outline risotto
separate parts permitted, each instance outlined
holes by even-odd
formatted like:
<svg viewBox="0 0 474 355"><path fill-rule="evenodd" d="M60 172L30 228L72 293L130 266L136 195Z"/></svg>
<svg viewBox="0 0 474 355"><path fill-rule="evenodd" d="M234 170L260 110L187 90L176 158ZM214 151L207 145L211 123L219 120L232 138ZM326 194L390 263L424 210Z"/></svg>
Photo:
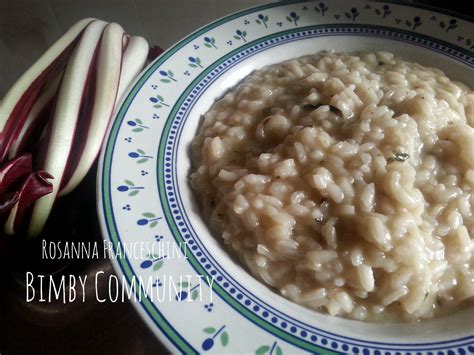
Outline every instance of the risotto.
<svg viewBox="0 0 474 355"><path fill-rule="evenodd" d="M461 83L452 81L440 70L401 60L388 52L368 53L344 53L322 52L262 68L252 73L209 109L192 144L193 158L192 186L202 204L206 221L238 258L259 279L296 303L334 315L369 321L388 320L412 321L433 316L473 302L474 298L474 193L474 92Z"/></svg>

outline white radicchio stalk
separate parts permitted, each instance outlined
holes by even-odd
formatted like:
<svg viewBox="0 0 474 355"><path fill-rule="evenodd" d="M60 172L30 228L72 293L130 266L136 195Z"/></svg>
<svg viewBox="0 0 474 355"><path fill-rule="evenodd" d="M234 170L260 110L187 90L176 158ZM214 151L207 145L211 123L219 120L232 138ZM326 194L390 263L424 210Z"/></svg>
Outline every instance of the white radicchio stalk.
<svg viewBox="0 0 474 355"><path fill-rule="evenodd" d="M16 234L25 215L25 209L32 206L27 232L29 237L36 237L43 229L57 197L67 194L76 188L91 168L99 152L109 123L117 104L146 63L150 49L146 39L136 36L128 36L120 25L93 19L84 19L74 25L29 69L24 73L0 102L0 205L4 200L0 215L9 209L3 231L8 234ZM40 156L33 156L27 152L33 148ZM20 191L10 191L15 186L21 186ZM34 168L41 170L35 173Z"/></svg>

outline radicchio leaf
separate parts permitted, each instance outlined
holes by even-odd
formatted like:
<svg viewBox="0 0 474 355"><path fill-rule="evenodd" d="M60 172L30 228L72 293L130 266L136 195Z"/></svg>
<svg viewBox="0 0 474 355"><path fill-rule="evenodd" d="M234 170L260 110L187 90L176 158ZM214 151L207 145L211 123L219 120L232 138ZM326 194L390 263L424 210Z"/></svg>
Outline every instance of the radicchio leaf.
<svg viewBox="0 0 474 355"><path fill-rule="evenodd" d="M48 172L55 177L51 182L54 188L50 194L39 200L33 206L29 224L28 235L32 237L39 234L43 228L51 211L61 183L72 147L81 109L82 98L87 81L88 74L93 63L94 55L104 29L107 23L103 21L97 20L89 24L82 34L80 41L69 59L58 94L54 112L50 121L50 129L44 139L43 162L38 165L40 169Z"/></svg>
<svg viewBox="0 0 474 355"><path fill-rule="evenodd" d="M19 193L17 192L12 192L8 193L5 193L0 195L0 216L4 215L6 213L18 202L19 198Z"/></svg>
<svg viewBox="0 0 474 355"><path fill-rule="evenodd" d="M0 161L3 161L8 155L10 148L17 138L26 120L31 109L38 97L46 81L55 75L59 71L61 71L65 65L74 47L75 41L70 45L34 80L18 102L7 121L3 131L0 134Z"/></svg>
<svg viewBox="0 0 474 355"><path fill-rule="evenodd" d="M41 89L54 72L61 69L66 64L80 37L84 29L93 19L85 19L80 21L61 37L53 46L49 48L33 66L25 72L5 95L0 106L0 162L3 162L9 153L9 149L17 138L26 120L32 106L36 100Z"/></svg>
<svg viewBox="0 0 474 355"><path fill-rule="evenodd" d="M164 51L163 49L157 46L151 46L149 50L147 63L149 63L156 59L157 57L161 55Z"/></svg>
<svg viewBox="0 0 474 355"><path fill-rule="evenodd" d="M96 50L98 52L87 85L90 91L83 95L85 101L84 106L88 106L87 102L89 97L91 109L79 120L73 142L74 149L70 152L60 191L60 196L73 190L82 180L90 169L99 153L108 125L113 113L119 87L122 64L124 30L119 24L111 23L105 28L100 42Z"/></svg>
<svg viewBox="0 0 474 355"><path fill-rule="evenodd" d="M31 173L27 178L19 191L19 197L17 202L11 210L10 215L5 226L5 232L8 234L13 234L19 230L24 219L27 209L37 200L43 196L52 192L54 186L47 180L54 178L49 173L42 171Z"/></svg>
<svg viewBox="0 0 474 355"><path fill-rule="evenodd" d="M0 198L3 200L2 194L9 190L16 187L20 185L25 177L32 172L32 158L31 154L27 153L20 156L10 161L1 167L0 168Z"/></svg>
<svg viewBox="0 0 474 355"><path fill-rule="evenodd" d="M47 125L51 112L54 107L55 100L63 73L61 70L51 84L47 82L41 91L37 100L33 105L26 119L9 151L9 159L12 159L17 156L26 152L36 152L38 148L41 136Z"/></svg>

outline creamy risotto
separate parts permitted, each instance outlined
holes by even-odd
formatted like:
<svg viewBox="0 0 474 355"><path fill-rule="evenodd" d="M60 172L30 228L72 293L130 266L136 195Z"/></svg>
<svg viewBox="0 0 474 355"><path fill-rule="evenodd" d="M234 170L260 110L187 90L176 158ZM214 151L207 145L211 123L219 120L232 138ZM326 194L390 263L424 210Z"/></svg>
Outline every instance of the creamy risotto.
<svg viewBox="0 0 474 355"><path fill-rule="evenodd" d="M461 83L452 81L440 70L401 60L390 53L341 53L323 52L266 67L251 74L211 107L205 116L193 143L193 170L191 184L204 208L204 215L212 229L256 277L289 299L310 308L360 320L414 320L430 317L474 301L474 220L472 206L474 202L474 92Z"/></svg>

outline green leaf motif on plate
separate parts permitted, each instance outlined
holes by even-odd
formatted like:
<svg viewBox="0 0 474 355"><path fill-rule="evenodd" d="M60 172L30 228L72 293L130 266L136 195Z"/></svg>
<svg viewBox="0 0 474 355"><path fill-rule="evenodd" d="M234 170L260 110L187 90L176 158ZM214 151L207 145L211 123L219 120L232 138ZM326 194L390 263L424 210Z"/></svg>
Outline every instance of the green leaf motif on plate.
<svg viewBox="0 0 474 355"><path fill-rule="evenodd" d="M216 42L214 37L204 37L204 45L209 48L213 48L217 49L217 45L216 47L215 43Z"/></svg>
<svg viewBox="0 0 474 355"><path fill-rule="evenodd" d="M276 355L283 355L283 353L282 349L278 346L276 348Z"/></svg>
<svg viewBox="0 0 474 355"><path fill-rule="evenodd" d="M213 334L216 330L215 328L211 327L206 327L208 328L204 328L203 331L208 334Z"/></svg>
<svg viewBox="0 0 474 355"><path fill-rule="evenodd" d="M137 195L139 192L139 190L133 190L129 192L128 196L132 197Z"/></svg>
<svg viewBox="0 0 474 355"><path fill-rule="evenodd" d="M259 347L255 352L256 355L283 355L283 351L280 346L278 346L276 340L271 346L265 345Z"/></svg>
<svg viewBox="0 0 474 355"><path fill-rule="evenodd" d="M227 332L225 330L220 336L220 340L223 347L226 347L228 345L229 341L229 336Z"/></svg>
<svg viewBox="0 0 474 355"><path fill-rule="evenodd" d="M270 346L266 345L264 345L260 347L256 350L255 354L258 355L263 355L267 353L270 349Z"/></svg>
<svg viewBox="0 0 474 355"><path fill-rule="evenodd" d="M160 261L156 263L155 264L153 267L153 271L158 271L163 265L163 261Z"/></svg>

